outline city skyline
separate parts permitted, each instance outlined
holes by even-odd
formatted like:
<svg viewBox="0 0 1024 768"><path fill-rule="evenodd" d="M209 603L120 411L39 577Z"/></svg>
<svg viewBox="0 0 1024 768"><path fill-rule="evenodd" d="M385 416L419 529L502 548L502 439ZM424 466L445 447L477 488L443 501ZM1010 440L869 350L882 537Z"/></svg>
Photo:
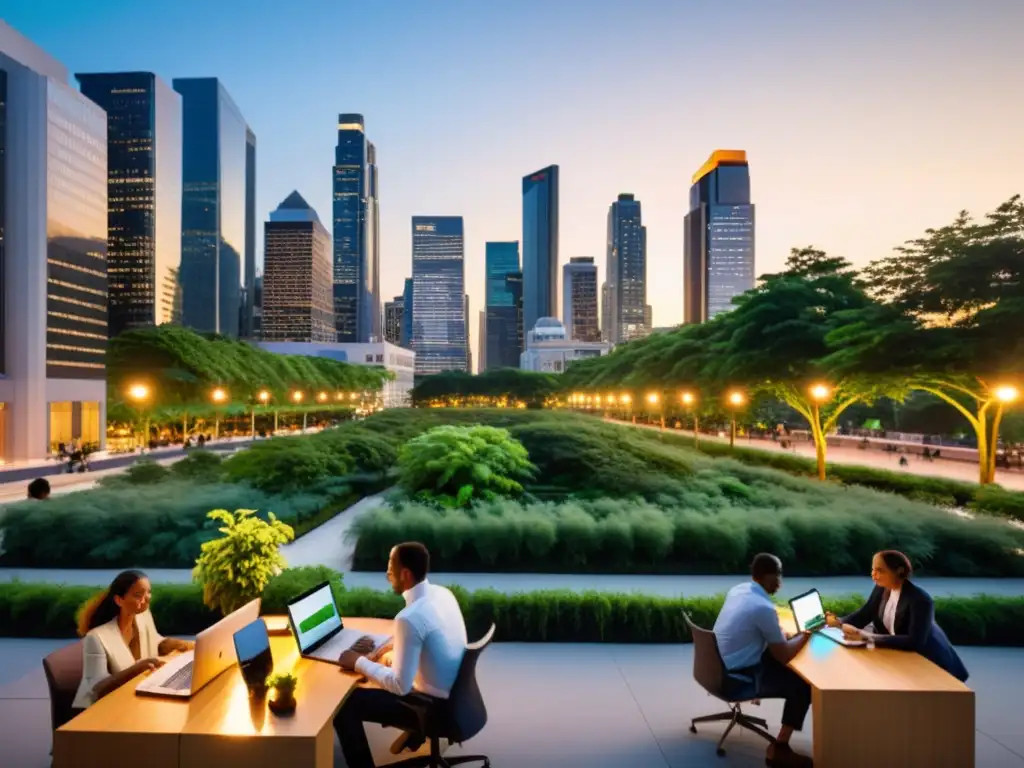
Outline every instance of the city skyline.
<svg viewBox="0 0 1024 768"><path fill-rule="evenodd" d="M166 81L183 76L219 77L260 139L257 214L262 219L292 188L302 188L315 208L327 211L332 194L324 159L334 146L336 113L349 109L365 114L380 149L387 198L381 212L381 295L397 295L411 270L408 217L425 209L460 215L466 222L466 289L477 308L484 303L484 242L521 237L520 178L531 169L555 162L561 167L560 266L572 255L602 252L608 200L627 188L644 201L654 325L670 326L682 320L683 225L691 173L717 147L744 147L754 168L752 195L757 205L757 275L779 270L790 248L812 243L859 265L889 254L898 243L948 221L963 207L979 215L1021 189L1024 151L1012 134L1024 117L1024 106L1002 94L1016 92L1021 70L1010 32L1024 23L1024 9L991 3L985 13L941 2L931 10L929 36L919 36L919 14L875 2L842 9L765 8L741 2L727 14L708 2L675 8L643 3L626 11L597 1L583 26L565 9L527 2L505 10L442 1L428 9L347 9L346 21L380 31L374 42L355 39L353 56L370 53L389 61L388 73L340 80L328 65L341 10L327 3L303 4L324 21L285 57L269 62L247 52L277 46L305 14L284 20L268 4L213 8L186 0L172 8L11 7L4 19L74 71L152 71ZM745 20L729 43L745 54L720 61L712 77L688 78L714 45L712 38L678 48L678 31L698 25L713 28L734 15ZM566 41L564 47L520 61L518 40L539 24ZM546 114L544 132L517 130L514 116L525 109ZM604 92L628 82L631 102L627 109L608 110ZM124 35L117 45L97 46L92 42L145 26L162 30L158 37ZM423 58L424 46L443 31L448 54ZM621 55L632 55L645 78L616 70ZM449 98L439 102L427 83L449 81ZM483 40L476 31L482 24L502 30L496 39ZM184 55L183 40L207 41ZM618 37L614 58L601 41ZM954 62L945 52L954 42L959 53ZM467 73L465 60L481 61Z"/></svg>

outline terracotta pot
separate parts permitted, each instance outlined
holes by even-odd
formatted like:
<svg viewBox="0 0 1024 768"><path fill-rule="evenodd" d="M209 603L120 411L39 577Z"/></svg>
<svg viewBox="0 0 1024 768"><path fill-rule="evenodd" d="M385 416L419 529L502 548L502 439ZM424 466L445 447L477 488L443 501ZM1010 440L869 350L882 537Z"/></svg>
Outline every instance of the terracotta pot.
<svg viewBox="0 0 1024 768"><path fill-rule="evenodd" d="M268 706L272 712L278 715L284 715L291 714L296 709L296 701L293 693L285 696L275 692L275 695L268 700Z"/></svg>

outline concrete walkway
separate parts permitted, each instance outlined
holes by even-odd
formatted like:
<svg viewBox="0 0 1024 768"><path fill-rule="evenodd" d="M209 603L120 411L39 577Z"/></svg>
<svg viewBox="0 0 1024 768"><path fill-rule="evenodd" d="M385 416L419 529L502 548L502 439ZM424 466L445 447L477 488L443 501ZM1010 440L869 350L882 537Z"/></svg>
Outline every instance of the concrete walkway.
<svg viewBox="0 0 1024 768"><path fill-rule="evenodd" d="M386 492L365 498L293 542L281 547L281 552L291 567L321 565L345 572L351 568L355 545L355 541L349 541L348 532L354 522L367 513L383 504L386 496Z"/></svg>
<svg viewBox="0 0 1024 768"><path fill-rule="evenodd" d="M494 765L506 768L683 768L721 765L730 768L756 768L764 765L764 741L736 728L726 742L727 758L715 757L715 744L724 726L708 723L692 735L688 729L691 718L724 710L723 704L705 695L692 678L692 645L533 644L501 643L499 638L480 658L477 675L488 712L486 728L462 746L453 746L445 755L486 753ZM48 653L68 643L60 640L0 640L0 763L11 768L48 768L51 738L48 694L40 660ZM969 685L976 691L976 768L1024 768L1024 735L1020 727L1019 691L1024 685L1024 649L972 648L958 649L971 674ZM766 719L774 731L779 725L782 701L766 699L753 713ZM794 736L794 749L810 752L814 717L810 715L803 731ZM395 734L371 731L371 743L389 744ZM336 742L334 768L345 765ZM883 756L876 764L887 764Z"/></svg>
<svg viewBox="0 0 1024 768"><path fill-rule="evenodd" d="M897 455L877 451L864 451L853 448L829 446L826 460L831 463L855 465L925 476L939 477L966 482L978 482L978 470L976 465L968 462L939 459L929 462L925 461L919 456L911 456L907 467L900 468ZM811 442L795 441L789 450L770 440L757 438L737 437L736 446L772 452L794 453L810 459L815 459L815 449ZM997 469L996 482L1007 489L1024 490L1024 472ZM608 423L627 427L660 431L658 425L637 424L611 419L602 419ZM708 440L728 444L728 438L701 433L700 441ZM665 432L681 436L693 436L692 430L666 428Z"/></svg>

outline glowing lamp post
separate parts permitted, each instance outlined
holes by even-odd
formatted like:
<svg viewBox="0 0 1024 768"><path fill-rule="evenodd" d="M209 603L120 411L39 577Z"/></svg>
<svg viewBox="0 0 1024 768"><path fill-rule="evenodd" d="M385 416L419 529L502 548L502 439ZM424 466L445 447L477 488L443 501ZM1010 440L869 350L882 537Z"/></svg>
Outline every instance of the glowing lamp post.
<svg viewBox="0 0 1024 768"><path fill-rule="evenodd" d="M746 398L744 394L738 390L734 390L728 395L727 402L732 414L731 417L730 440L730 448L734 447L737 428L736 427L736 412L746 403Z"/></svg>
<svg viewBox="0 0 1024 768"><path fill-rule="evenodd" d="M636 424L636 419L635 414L632 413L631 405L632 399L631 394L625 393L619 398L625 407L627 419L632 414L632 423Z"/></svg>
<svg viewBox="0 0 1024 768"><path fill-rule="evenodd" d="M143 415L143 422L142 443L143 449L148 444L149 430L149 423L148 410L146 406L150 398L150 391L149 387L143 384L135 384L130 387L128 391L128 396L132 400Z"/></svg>
<svg viewBox="0 0 1024 768"><path fill-rule="evenodd" d="M658 410L660 417L660 429L664 431L664 412L660 405L660 396L656 393L649 393L646 398L651 407Z"/></svg>
<svg viewBox="0 0 1024 768"><path fill-rule="evenodd" d="M300 391L296 391L292 393L292 400L298 407L303 401L304 397L304 393ZM306 412L303 412L303 425L302 430L304 434L307 427L307 416Z"/></svg>
<svg viewBox="0 0 1024 768"><path fill-rule="evenodd" d="M215 427L214 438L219 440L220 412L220 406L224 404L228 398L227 392L222 388L218 387L212 391L211 398L215 406Z"/></svg>
<svg viewBox="0 0 1024 768"><path fill-rule="evenodd" d="M262 407L266 408L271 398L270 392L266 390L262 390L257 394L257 399ZM255 438L255 406L252 412L252 418L251 433L253 438ZM274 417L274 431L276 434L277 428L277 412L275 408Z"/></svg>
<svg viewBox="0 0 1024 768"><path fill-rule="evenodd" d="M680 401L687 410L693 409L694 427L694 439L695 447L699 445L699 416L696 409L697 398L692 392L682 392L680 395Z"/></svg>
<svg viewBox="0 0 1024 768"><path fill-rule="evenodd" d="M825 453L825 436L821 428L820 406L832 398L833 392L829 386L821 382L810 387L809 392L812 405L812 415L813 419L812 428L815 439L817 461L818 480L824 480L826 476Z"/></svg>

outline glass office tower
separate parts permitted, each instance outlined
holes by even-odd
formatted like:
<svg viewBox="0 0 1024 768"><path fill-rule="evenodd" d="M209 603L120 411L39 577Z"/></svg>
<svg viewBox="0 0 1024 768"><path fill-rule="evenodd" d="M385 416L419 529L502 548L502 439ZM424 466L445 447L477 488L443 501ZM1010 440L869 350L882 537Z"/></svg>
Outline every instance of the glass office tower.
<svg viewBox="0 0 1024 768"><path fill-rule="evenodd" d="M563 302L564 318L563 322L568 338L573 341L595 342L602 340L598 323L598 291L597 268L592 257L572 257L569 264L563 265Z"/></svg>
<svg viewBox="0 0 1024 768"><path fill-rule="evenodd" d="M415 370L417 377L449 370L468 371L464 281L464 230L462 216L413 216L412 221L413 298L412 327L412 348L416 355Z"/></svg>
<svg viewBox="0 0 1024 768"><path fill-rule="evenodd" d="M606 270L607 298L608 303L606 314L609 326L606 330L606 340L616 344L644 337L649 332L643 316L646 302L646 229L643 225L641 203L631 194L620 194L609 210L607 229L608 233Z"/></svg>
<svg viewBox="0 0 1024 768"><path fill-rule="evenodd" d="M384 341L400 346L404 311L404 296L395 296L393 300L384 304L384 324L383 329Z"/></svg>
<svg viewBox="0 0 1024 768"><path fill-rule="evenodd" d="M380 337L379 244L379 222L378 183L375 146L366 139L363 115L350 113L338 115L338 133L333 174L334 282L335 316L338 342L366 342Z"/></svg>
<svg viewBox="0 0 1024 768"><path fill-rule="evenodd" d="M701 323L732 307L732 298L753 288L755 283L755 210L751 201L749 168L745 152L738 150L716 150L694 176L690 194L690 211L685 218L684 249L684 323Z"/></svg>
<svg viewBox="0 0 1024 768"><path fill-rule="evenodd" d="M246 133L246 182L245 215L244 301L240 323L240 334L243 338L252 339L259 338L256 332L255 317L257 309L256 298L256 145L256 138L253 132L247 128Z"/></svg>
<svg viewBox="0 0 1024 768"><path fill-rule="evenodd" d="M112 337L128 329L180 321L181 304L177 276L180 265L182 170L181 97L151 72L125 72L121 73L76 74L82 93L106 111L108 135L108 236L107 269L109 300L109 332Z"/></svg>
<svg viewBox="0 0 1024 768"><path fill-rule="evenodd" d="M486 293L485 318L485 342L481 347L485 352L480 361L481 371L506 367L518 368L520 350L518 339L518 311L513 293L508 284L507 276L520 272L519 242L487 242L485 246Z"/></svg>
<svg viewBox="0 0 1024 768"><path fill-rule="evenodd" d="M403 309L401 331L399 345L407 349L411 349L412 329L413 289L413 278L406 278L404 283L403 300Z"/></svg>
<svg viewBox="0 0 1024 768"><path fill-rule="evenodd" d="M235 104L217 78L174 79L173 87L182 96L183 126L181 273L184 324L197 330L238 337L239 327L243 259L246 255L247 218L256 214L247 210L247 172L255 168L249 164L250 148L249 129Z"/></svg>
<svg viewBox="0 0 1024 768"><path fill-rule="evenodd" d="M559 169L557 165L553 165L524 177L522 181L523 207L523 285L524 327L527 332L533 328L540 317L558 317L558 255Z"/></svg>

